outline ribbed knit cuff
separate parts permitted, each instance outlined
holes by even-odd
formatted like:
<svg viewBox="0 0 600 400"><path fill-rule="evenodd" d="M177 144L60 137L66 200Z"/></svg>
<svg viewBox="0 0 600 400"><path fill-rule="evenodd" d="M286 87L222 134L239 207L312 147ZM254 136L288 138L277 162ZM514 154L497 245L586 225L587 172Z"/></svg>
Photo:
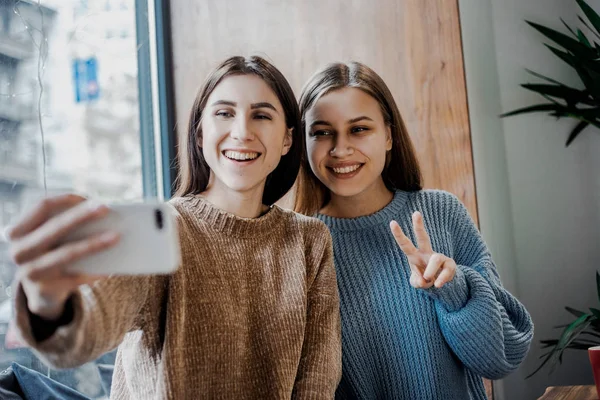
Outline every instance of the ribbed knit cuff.
<svg viewBox="0 0 600 400"><path fill-rule="evenodd" d="M37 341L41 332L35 332L34 329L39 329L38 322L32 315L28 308L25 293L20 282L15 283L17 288L14 301L15 313L15 319L17 331L21 339L36 351L38 356L48 363L56 366L55 361L59 359L67 350L72 348L83 318L83 299L81 294L81 290L76 291L70 298L68 307L72 308L68 312L67 318L71 321L63 320L61 326L53 326L51 336L44 338L40 338L44 341Z"/></svg>
<svg viewBox="0 0 600 400"><path fill-rule="evenodd" d="M437 288L433 286L424 292L437 301L441 302L449 312L454 312L459 310L465 306L469 297L469 287L464 273L462 270L462 266L458 265L453 280L447 283L442 288Z"/></svg>
<svg viewBox="0 0 600 400"><path fill-rule="evenodd" d="M57 329L61 327L69 324L73 321L74 315L73 296L70 296L65 303L62 314L56 320L49 320L32 313L28 309L30 320L30 324L33 336L36 342L40 343L48 339L53 336Z"/></svg>

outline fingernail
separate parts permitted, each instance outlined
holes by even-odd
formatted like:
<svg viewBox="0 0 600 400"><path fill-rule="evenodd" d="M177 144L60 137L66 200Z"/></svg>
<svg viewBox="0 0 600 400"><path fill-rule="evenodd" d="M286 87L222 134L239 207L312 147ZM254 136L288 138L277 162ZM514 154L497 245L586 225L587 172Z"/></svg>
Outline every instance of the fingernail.
<svg viewBox="0 0 600 400"><path fill-rule="evenodd" d="M99 213L103 213L109 211L110 208L107 205L103 204L99 204L97 205L96 205L93 211Z"/></svg>
<svg viewBox="0 0 600 400"><path fill-rule="evenodd" d="M118 239L119 235L117 233L113 232L108 232L103 234L102 234L99 239L102 243L111 243Z"/></svg>
<svg viewBox="0 0 600 400"><path fill-rule="evenodd" d="M100 211L107 208L105 204L99 202L94 200L88 200L86 201L88 209L93 212Z"/></svg>

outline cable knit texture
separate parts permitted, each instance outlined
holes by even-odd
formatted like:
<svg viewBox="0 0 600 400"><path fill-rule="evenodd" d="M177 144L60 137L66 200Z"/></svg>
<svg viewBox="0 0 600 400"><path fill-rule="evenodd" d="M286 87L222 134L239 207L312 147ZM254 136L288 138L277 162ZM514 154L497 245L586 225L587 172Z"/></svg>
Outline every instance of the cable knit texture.
<svg viewBox="0 0 600 400"><path fill-rule="evenodd" d="M73 367L92 360L120 344L116 362L111 398L136 400L218 398L247 399L332 399L341 375L341 338L338 294L329 232L322 222L274 206L263 216L253 219L240 218L216 208L199 196L190 196L170 201L177 211L182 251L182 266L171 276L113 277L97 282L93 287L83 286L73 298L74 318L70 324L58 328L52 337L40 343L35 341L23 291L19 284L15 301L17 322L21 335L43 360L55 367Z"/></svg>
<svg viewBox="0 0 600 400"><path fill-rule="evenodd" d="M343 375L336 397L342 399L487 399L481 377L500 379L516 369L527 354L533 335L533 326L530 316L521 303L502 287L497 271L486 246L463 204L452 194L441 191L424 190L415 192L396 192L391 203L375 214L352 219L333 218L323 215L317 216L328 225L333 237L335 262L340 293L342 317ZM416 244L411 217L414 211L421 211L435 252L442 253L454 259L458 266L454 280L439 289L415 289L409 284L410 270L407 258L396 243L389 227L390 221L396 220L409 238Z"/></svg>

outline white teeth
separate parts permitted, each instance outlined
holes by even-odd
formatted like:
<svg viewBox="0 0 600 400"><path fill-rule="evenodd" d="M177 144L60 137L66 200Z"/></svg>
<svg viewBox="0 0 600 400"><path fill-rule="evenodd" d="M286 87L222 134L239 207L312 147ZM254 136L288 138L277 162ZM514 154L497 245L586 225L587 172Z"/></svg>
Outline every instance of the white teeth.
<svg viewBox="0 0 600 400"><path fill-rule="evenodd" d="M246 160L252 160L257 158L259 154L259 153L254 152L250 153L244 152L240 152L228 150L224 152L225 156L230 159L243 161Z"/></svg>
<svg viewBox="0 0 600 400"><path fill-rule="evenodd" d="M339 168L333 168L334 172L338 174L344 174L352 172L358 169L361 166L358 164L356 165Z"/></svg>

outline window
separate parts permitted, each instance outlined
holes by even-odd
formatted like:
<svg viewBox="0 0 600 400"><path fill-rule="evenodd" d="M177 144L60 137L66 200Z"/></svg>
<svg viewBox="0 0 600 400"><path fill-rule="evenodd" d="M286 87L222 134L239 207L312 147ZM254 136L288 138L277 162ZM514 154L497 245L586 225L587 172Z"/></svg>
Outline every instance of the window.
<svg viewBox="0 0 600 400"><path fill-rule="evenodd" d="M160 63L150 60L149 35L154 23L147 20L147 5L144 1L120 0L117 7L105 0L81 0L77 1L49 0L36 1L0 0L0 230L14 222L22 212L47 195L69 192L76 192L104 201L134 201L159 195L159 180L168 187L173 171L168 171L165 179L156 164L154 151L155 135L160 139L162 126L154 123L152 102L160 103L157 108L161 113L164 89L151 90L160 77L152 78L151 61L161 71ZM11 285L16 270L8 256L8 244L0 237L0 373L14 361L73 388L91 398L107 398L101 384L98 364L114 363L114 351L96 361L72 370L56 371L48 369L27 348L17 347L9 336ZM170 141L161 139L160 143L171 146ZM121 34L113 34L117 26ZM163 164L172 162L167 156ZM151 93L159 93L155 100Z"/></svg>
<svg viewBox="0 0 600 400"><path fill-rule="evenodd" d="M0 2L0 32L4 33L8 32L9 28L10 14L10 10L8 6L5 2Z"/></svg>

